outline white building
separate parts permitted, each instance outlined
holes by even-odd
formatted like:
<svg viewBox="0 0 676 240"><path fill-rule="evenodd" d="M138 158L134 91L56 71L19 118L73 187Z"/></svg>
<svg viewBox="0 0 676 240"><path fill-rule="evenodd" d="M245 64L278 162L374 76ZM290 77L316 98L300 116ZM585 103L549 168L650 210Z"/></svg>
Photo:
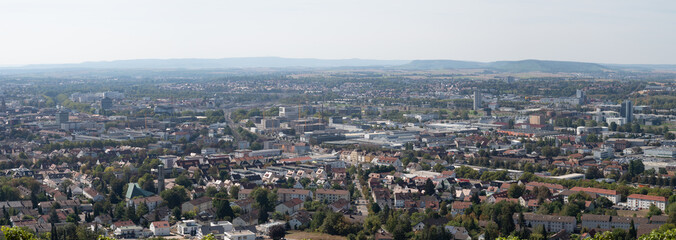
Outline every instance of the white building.
<svg viewBox="0 0 676 240"><path fill-rule="evenodd" d="M155 221L157 222L152 222L150 225L150 229L153 233L154 236L166 236L170 235L170 226L168 222L169 221Z"/></svg>
<svg viewBox="0 0 676 240"><path fill-rule="evenodd" d="M667 200L665 197L636 194L632 194L627 197L627 205L635 209L647 209L653 204L663 211L665 211Z"/></svg>
<svg viewBox="0 0 676 240"><path fill-rule="evenodd" d="M538 225L543 225L543 226L547 232L557 232L562 229L564 229L568 232L573 233L577 224L576 217L564 216L560 216L544 215L529 213L523 213L526 226L536 227ZM519 213L514 213L513 218L515 226L519 224Z"/></svg>
<svg viewBox="0 0 676 240"><path fill-rule="evenodd" d="M650 157L667 158L676 158L676 148L670 147L658 147L660 148L648 149L644 151L644 156Z"/></svg>
<svg viewBox="0 0 676 240"><path fill-rule="evenodd" d="M595 160L611 159L614 158L614 150L612 147L604 146L602 148L593 150L593 156Z"/></svg>
<svg viewBox="0 0 676 240"><path fill-rule="evenodd" d="M183 221L178 223L177 226L177 231L180 235L187 236L193 236L196 234L197 230L200 226L195 220L185 220Z"/></svg>
<svg viewBox="0 0 676 240"><path fill-rule="evenodd" d="M269 235L272 228L276 226L280 226L284 227L285 223L286 222L278 221L273 221L275 222L264 223L266 224L261 224L256 226L256 230L264 235Z"/></svg>
<svg viewBox="0 0 676 240"><path fill-rule="evenodd" d="M225 232L224 240L255 240L256 237L254 233L249 230L239 230L241 231L237 231Z"/></svg>
<svg viewBox="0 0 676 240"><path fill-rule="evenodd" d="M142 229L142 227L133 225L134 226L123 226L115 229L114 232L114 236L118 238L138 238L142 236L143 227Z"/></svg>

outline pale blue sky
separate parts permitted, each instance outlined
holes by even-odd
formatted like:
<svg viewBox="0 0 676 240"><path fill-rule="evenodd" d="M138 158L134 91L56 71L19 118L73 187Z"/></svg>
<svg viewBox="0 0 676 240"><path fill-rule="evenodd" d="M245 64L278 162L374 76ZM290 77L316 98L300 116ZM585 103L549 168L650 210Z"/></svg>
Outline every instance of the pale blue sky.
<svg viewBox="0 0 676 240"><path fill-rule="evenodd" d="M158 1L128 0L99 1L95 0L0 0L0 65L51 63L150 58L209 58L269 56L335 59L350 58L381 59L447 59L481 61L534 59L563 60L610 63L655 63L676 64L676 0L565 0L555 1L537 0L397 1L342 0L336 1L308 0L235 1L207 0Z"/></svg>

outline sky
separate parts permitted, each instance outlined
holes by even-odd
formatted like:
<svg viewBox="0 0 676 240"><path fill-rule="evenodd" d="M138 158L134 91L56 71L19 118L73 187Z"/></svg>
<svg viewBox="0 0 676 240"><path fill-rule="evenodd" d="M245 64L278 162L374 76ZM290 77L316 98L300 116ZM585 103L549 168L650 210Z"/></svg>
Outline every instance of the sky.
<svg viewBox="0 0 676 240"><path fill-rule="evenodd" d="M676 0L467 0L463 1L447 0L382 0L241 0L237 1L219 0L58 0L0 0L0 66L138 59L257 57L271 56L295 58L345 59L352 58L393 60L444 59L479 61L517 60L532 59L635 64L676 64Z"/></svg>

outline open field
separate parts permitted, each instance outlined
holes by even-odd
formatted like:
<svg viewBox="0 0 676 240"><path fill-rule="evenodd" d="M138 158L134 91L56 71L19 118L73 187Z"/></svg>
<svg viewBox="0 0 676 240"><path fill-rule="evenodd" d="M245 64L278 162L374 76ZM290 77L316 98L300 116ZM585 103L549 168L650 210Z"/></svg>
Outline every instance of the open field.
<svg viewBox="0 0 676 240"><path fill-rule="evenodd" d="M346 238L342 236L338 236L321 233L312 232L294 231L289 231L289 232L285 237L286 239L293 240L311 239L314 240L345 240Z"/></svg>
<svg viewBox="0 0 676 240"><path fill-rule="evenodd" d="M633 217L633 216L635 213L637 217L645 217L649 211L646 209L643 210L634 211L626 210L617 210L617 212L618 216L625 217Z"/></svg>

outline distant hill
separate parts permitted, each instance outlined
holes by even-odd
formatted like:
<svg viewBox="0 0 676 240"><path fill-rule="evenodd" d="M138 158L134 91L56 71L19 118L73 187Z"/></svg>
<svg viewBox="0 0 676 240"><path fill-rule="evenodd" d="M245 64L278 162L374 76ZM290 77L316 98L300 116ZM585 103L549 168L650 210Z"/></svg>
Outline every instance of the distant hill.
<svg viewBox="0 0 676 240"><path fill-rule="evenodd" d="M415 70L453 69L488 69L506 72L533 72L537 71L542 72L597 72L609 70L611 69L600 64L592 63L557 61L533 60L509 61L501 61L485 63L479 62L460 61L452 60L415 60L410 63L394 67L397 68Z"/></svg>
<svg viewBox="0 0 676 240"><path fill-rule="evenodd" d="M88 62L69 64L41 64L21 66L15 66L0 68L4 70L26 70L31 71L39 69L51 71L57 69L231 69L254 68L321 68L344 69L378 68L383 67L388 69L415 70L473 69L482 69L503 72L549 72L553 73L562 72L597 72L622 70L633 71L646 71L663 70L676 71L676 65L619 64L603 64L579 62L561 61L533 60L481 62L451 60L380 60L358 59L325 59L303 58L259 57L248 57L244 58L196 59L142 59Z"/></svg>
<svg viewBox="0 0 676 240"><path fill-rule="evenodd" d="M193 69L224 68L282 68L305 67L315 68L322 67L342 67L351 66L355 67L372 66L391 66L409 63L411 61L397 60L379 60L357 59L335 59L331 60L323 59L301 58L260 57L249 57L247 58L198 59L146 59L87 62L71 64L50 64L28 65L20 68L44 69L47 68L91 68L114 69L174 69L178 68Z"/></svg>
<svg viewBox="0 0 676 240"><path fill-rule="evenodd" d="M562 61L527 60L520 61L502 61L494 62L489 64L490 68L508 72L532 72L536 71L543 72L597 72L606 71L611 69L595 63L572 62Z"/></svg>
<svg viewBox="0 0 676 240"><path fill-rule="evenodd" d="M488 63L474 62L468 61L446 60L414 60L407 64L402 65L394 67L395 68L413 70L430 70L453 69L479 69L488 67Z"/></svg>
<svg viewBox="0 0 676 240"><path fill-rule="evenodd" d="M617 68L625 70L644 71L662 70L665 71L676 71L676 65L670 64L604 64L602 65L607 66L613 68Z"/></svg>

